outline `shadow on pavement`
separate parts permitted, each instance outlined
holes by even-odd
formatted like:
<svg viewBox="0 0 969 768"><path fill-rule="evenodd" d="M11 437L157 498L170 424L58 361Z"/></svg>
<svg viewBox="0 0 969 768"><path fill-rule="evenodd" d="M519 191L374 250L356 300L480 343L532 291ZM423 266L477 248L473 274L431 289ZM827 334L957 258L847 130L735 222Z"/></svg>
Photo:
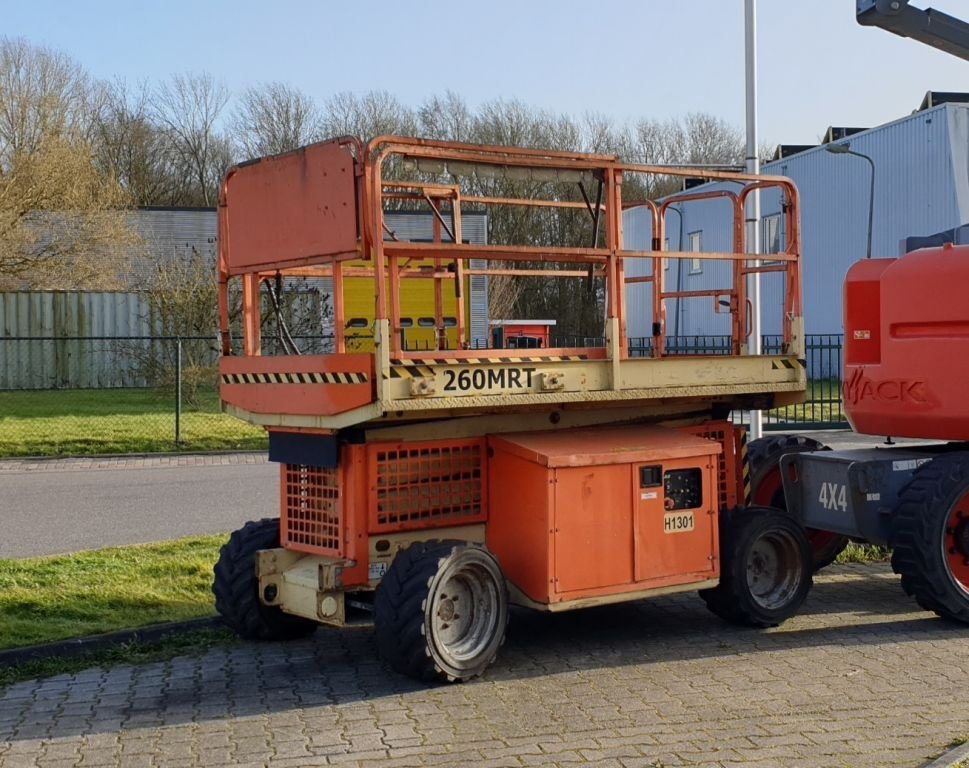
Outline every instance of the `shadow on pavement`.
<svg viewBox="0 0 969 768"><path fill-rule="evenodd" d="M518 610L513 613L505 646L484 679L436 692L387 670L378 661L371 631L319 630L312 639L286 644L243 645L213 650L200 657L182 657L163 663L89 670L74 676L18 684L0 692L0 741L74 736L261 715L314 706L336 705L387 706L416 694L438 703L448 700L452 691L579 671L590 675L635 666L636 678L648 686L650 675L664 673L679 662L724 657L749 657L762 667L783 652L791 665L790 652L820 646L866 649L864 654L881 653L888 644L897 656L908 643L930 640L969 640L969 627L956 625L919 610L902 592L897 580L884 566L851 566L820 576L801 614L780 628L762 631L729 626L708 612L695 593L554 615Z"/></svg>

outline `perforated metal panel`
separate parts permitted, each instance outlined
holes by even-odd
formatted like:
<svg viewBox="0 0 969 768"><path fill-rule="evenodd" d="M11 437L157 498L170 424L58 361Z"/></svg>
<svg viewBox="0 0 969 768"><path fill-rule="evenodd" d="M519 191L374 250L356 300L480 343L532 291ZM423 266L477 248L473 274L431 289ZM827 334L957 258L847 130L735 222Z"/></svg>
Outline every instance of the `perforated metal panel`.
<svg viewBox="0 0 969 768"><path fill-rule="evenodd" d="M369 525L371 533L466 524L485 520L487 516L484 451L484 439L469 439L386 445L376 444L369 447Z"/></svg>
<svg viewBox="0 0 969 768"><path fill-rule="evenodd" d="M281 516L281 543L287 548L314 554L342 556L343 534L343 499L339 469L327 469L295 464L281 464L283 501Z"/></svg>
<svg viewBox="0 0 969 768"><path fill-rule="evenodd" d="M730 509L744 502L742 494L738 492L743 486L743 462L739 461L744 433L740 428L726 422L713 422L700 425L683 428L685 432L721 443L723 450L719 458L718 495L720 509Z"/></svg>

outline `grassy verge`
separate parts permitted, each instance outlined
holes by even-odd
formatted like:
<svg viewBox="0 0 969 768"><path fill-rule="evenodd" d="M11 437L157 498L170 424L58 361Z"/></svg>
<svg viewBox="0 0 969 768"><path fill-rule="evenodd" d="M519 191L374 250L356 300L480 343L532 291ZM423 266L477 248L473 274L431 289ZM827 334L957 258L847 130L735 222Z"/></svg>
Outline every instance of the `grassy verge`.
<svg viewBox="0 0 969 768"><path fill-rule="evenodd" d="M60 556L15 560L0 560L0 649L20 647L160 623L214 615L214 603L211 591L212 570L225 535L182 539L158 544L113 548Z"/></svg>
<svg viewBox="0 0 969 768"><path fill-rule="evenodd" d="M863 563L887 561L890 557L890 551L885 547L869 544L860 544L853 542L849 542L847 546L839 555L836 561L838 563Z"/></svg>
<svg viewBox="0 0 969 768"><path fill-rule="evenodd" d="M0 667L0 688L20 681L76 673L95 666L103 666L164 661L181 655L201 653L213 647L227 645L237 641L236 635L225 629L212 629L166 638L154 643L136 643L73 657L38 660L11 667Z"/></svg>
<svg viewBox="0 0 969 768"><path fill-rule="evenodd" d="M768 420L773 421L779 421L832 424L845 422L846 418L843 407L840 381L833 379L823 380L812 380L808 382L805 402L768 411Z"/></svg>
<svg viewBox="0 0 969 768"><path fill-rule="evenodd" d="M0 456L43 456L109 453L136 453L181 450L195 451L264 449L267 445L264 431L221 413L217 390L212 389L200 390L194 403L184 405L180 427L180 442L175 444L175 406L173 393L147 389L113 390L77 390L0 392Z"/></svg>

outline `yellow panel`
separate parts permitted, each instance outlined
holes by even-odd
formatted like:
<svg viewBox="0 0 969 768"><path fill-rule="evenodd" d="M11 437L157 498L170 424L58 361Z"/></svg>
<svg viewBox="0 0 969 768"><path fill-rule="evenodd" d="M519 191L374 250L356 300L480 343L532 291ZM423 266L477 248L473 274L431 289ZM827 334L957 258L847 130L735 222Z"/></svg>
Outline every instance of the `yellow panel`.
<svg viewBox="0 0 969 768"><path fill-rule="evenodd" d="M428 278L404 278L401 282L401 317L413 319L413 327L405 330L405 337L409 347L434 349L436 335L433 328L420 328L417 321L421 317L433 317L435 313L434 286L435 280ZM374 279L367 277L345 277L344 282L344 317L346 321L362 317L367 320L367 329L346 328L348 350L353 351L369 351L373 349L372 330L376 300ZM443 313L445 317L456 317L456 301L452 282L444 282L443 299ZM465 301L465 317L470 318L470 279L466 277L463 294ZM451 350L457 348L457 328L448 328L447 333L448 345ZM346 262L346 267L371 266L369 262ZM416 268L423 264L415 261L412 266Z"/></svg>

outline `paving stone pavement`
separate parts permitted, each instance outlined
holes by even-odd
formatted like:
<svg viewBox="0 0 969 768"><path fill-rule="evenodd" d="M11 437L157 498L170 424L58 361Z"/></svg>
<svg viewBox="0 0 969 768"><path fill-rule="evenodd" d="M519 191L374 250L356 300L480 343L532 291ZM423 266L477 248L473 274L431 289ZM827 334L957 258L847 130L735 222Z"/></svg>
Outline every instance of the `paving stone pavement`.
<svg viewBox="0 0 969 768"><path fill-rule="evenodd" d="M803 613L780 628L762 632L723 625L691 594L556 616L515 611L503 652L484 678L467 684L427 688L388 672L377 661L371 632L321 629L309 640L287 644L233 645L162 663L89 669L76 675L26 682L0 689L0 766L94 766L179 768L183 766L563 766L580 765L620 768L691 766L810 768L920 766L957 737L969 736L969 630L920 611L904 594L886 565L836 566L820 575Z"/></svg>

